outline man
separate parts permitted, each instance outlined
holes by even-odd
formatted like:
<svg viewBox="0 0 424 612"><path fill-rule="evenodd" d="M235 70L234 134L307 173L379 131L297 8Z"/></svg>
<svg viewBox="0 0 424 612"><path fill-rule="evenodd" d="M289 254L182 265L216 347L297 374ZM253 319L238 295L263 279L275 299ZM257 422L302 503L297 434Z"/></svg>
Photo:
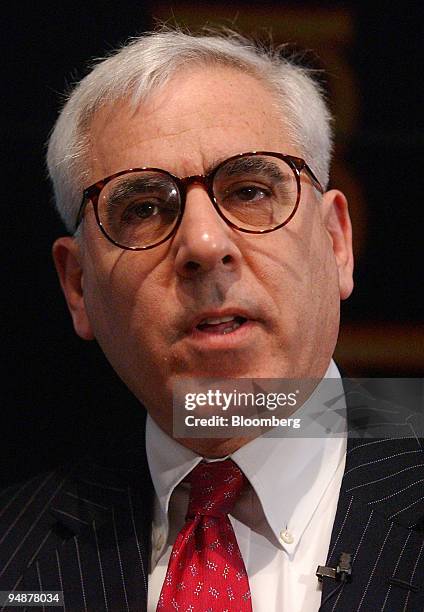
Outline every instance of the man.
<svg viewBox="0 0 424 612"><path fill-rule="evenodd" d="M66 610L286 610L421 610L424 603L420 580L424 563L419 483L424 480L421 448L415 439L358 443L343 438L226 438L173 438L173 388L183 378L340 379L332 357L338 333L340 301L353 291L351 229L345 195L337 189L326 190L331 146L330 117L319 88L305 71L273 53L260 50L236 36L198 36L166 31L140 37L101 63L74 89L58 120L50 140L48 161L58 207L71 236L57 239L52 252L77 334L87 340L96 338L114 369L147 410L146 434L135 430L133 442L100 460L83 458L80 464L37 478L9 493L4 509L2 590L63 590ZM203 510L217 504L214 493L236 501L216 515ZM324 578L324 590L315 575L317 565L326 565L333 577ZM336 569L344 552L351 556L352 564ZM226 487L237 480L238 491Z"/></svg>

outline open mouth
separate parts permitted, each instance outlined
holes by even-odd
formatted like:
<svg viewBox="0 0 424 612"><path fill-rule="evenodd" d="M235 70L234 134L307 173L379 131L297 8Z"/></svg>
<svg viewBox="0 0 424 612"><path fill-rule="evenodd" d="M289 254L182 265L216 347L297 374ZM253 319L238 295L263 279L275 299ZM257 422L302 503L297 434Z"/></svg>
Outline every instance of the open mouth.
<svg viewBox="0 0 424 612"><path fill-rule="evenodd" d="M228 334L233 332L247 322L247 318L237 315L230 315L228 316L207 318L201 321L196 327L196 329L204 333L215 334Z"/></svg>

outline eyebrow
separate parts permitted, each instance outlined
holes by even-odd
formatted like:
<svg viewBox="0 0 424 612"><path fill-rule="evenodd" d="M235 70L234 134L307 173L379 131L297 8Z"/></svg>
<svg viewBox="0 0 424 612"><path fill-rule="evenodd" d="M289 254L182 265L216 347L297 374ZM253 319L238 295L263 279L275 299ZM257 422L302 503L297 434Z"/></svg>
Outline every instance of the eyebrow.
<svg viewBox="0 0 424 612"><path fill-rule="evenodd" d="M235 176L246 173L253 172L260 172L267 171L268 176L277 180L280 180L284 178L284 174L282 172L280 167L274 162L259 156L252 156L250 157L245 157L237 158L231 161L225 166L226 174L229 176Z"/></svg>
<svg viewBox="0 0 424 612"><path fill-rule="evenodd" d="M129 177L123 180L117 185L114 187L109 195L107 202L109 208L120 204L121 202L135 194L139 194L148 193L155 189L162 189L173 185L171 181L167 178L158 176L142 177Z"/></svg>

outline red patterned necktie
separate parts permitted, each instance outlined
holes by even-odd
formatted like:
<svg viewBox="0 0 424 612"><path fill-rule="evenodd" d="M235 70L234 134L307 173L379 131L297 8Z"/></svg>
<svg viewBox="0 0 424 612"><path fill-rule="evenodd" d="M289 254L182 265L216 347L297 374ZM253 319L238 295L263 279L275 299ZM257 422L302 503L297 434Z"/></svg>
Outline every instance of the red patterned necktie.
<svg viewBox="0 0 424 612"><path fill-rule="evenodd" d="M246 482L243 472L228 458L224 461L210 463L202 462L196 466L189 476L191 487L186 523L179 533L174 544L156 612L252 612L251 598L248 578L234 532L228 515Z"/></svg>

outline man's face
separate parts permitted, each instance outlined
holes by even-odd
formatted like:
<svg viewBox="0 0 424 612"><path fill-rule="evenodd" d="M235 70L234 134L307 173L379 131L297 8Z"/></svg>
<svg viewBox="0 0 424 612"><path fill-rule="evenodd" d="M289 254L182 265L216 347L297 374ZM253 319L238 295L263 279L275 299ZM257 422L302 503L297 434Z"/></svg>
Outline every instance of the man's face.
<svg viewBox="0 0 424 612"><path fill-rule="evenodd" d="M166 243L147 251L133 252L118 248L106 240L96 224L92 206L88 205L83 224L81 249L69 239L60 239L55 246L56 261L77 331L84 339L95 336L115 370L166 431L172 431L172 384L179 377L322 377L328 365L337 339L340 297L347 297L352 289L350 227L343 197L338 191L329 192L322 199L302 172L302 198L295 216L284 228L260 236L235 231L218 216L203 187L195 183L188 189L185 213L177 233ZM123 169L146 166L161 168L181 177L203 173L223 159L242 152L265 150L302 156L302 151L291 143L271 93L257 79L225 67L184 70L162 91L135 112L123 102L96 114L91 131L91 183ZM228 334L230 323L207 327L202 332L197 326L203 320L228 316L242 316L246 322Z"/></svg>

